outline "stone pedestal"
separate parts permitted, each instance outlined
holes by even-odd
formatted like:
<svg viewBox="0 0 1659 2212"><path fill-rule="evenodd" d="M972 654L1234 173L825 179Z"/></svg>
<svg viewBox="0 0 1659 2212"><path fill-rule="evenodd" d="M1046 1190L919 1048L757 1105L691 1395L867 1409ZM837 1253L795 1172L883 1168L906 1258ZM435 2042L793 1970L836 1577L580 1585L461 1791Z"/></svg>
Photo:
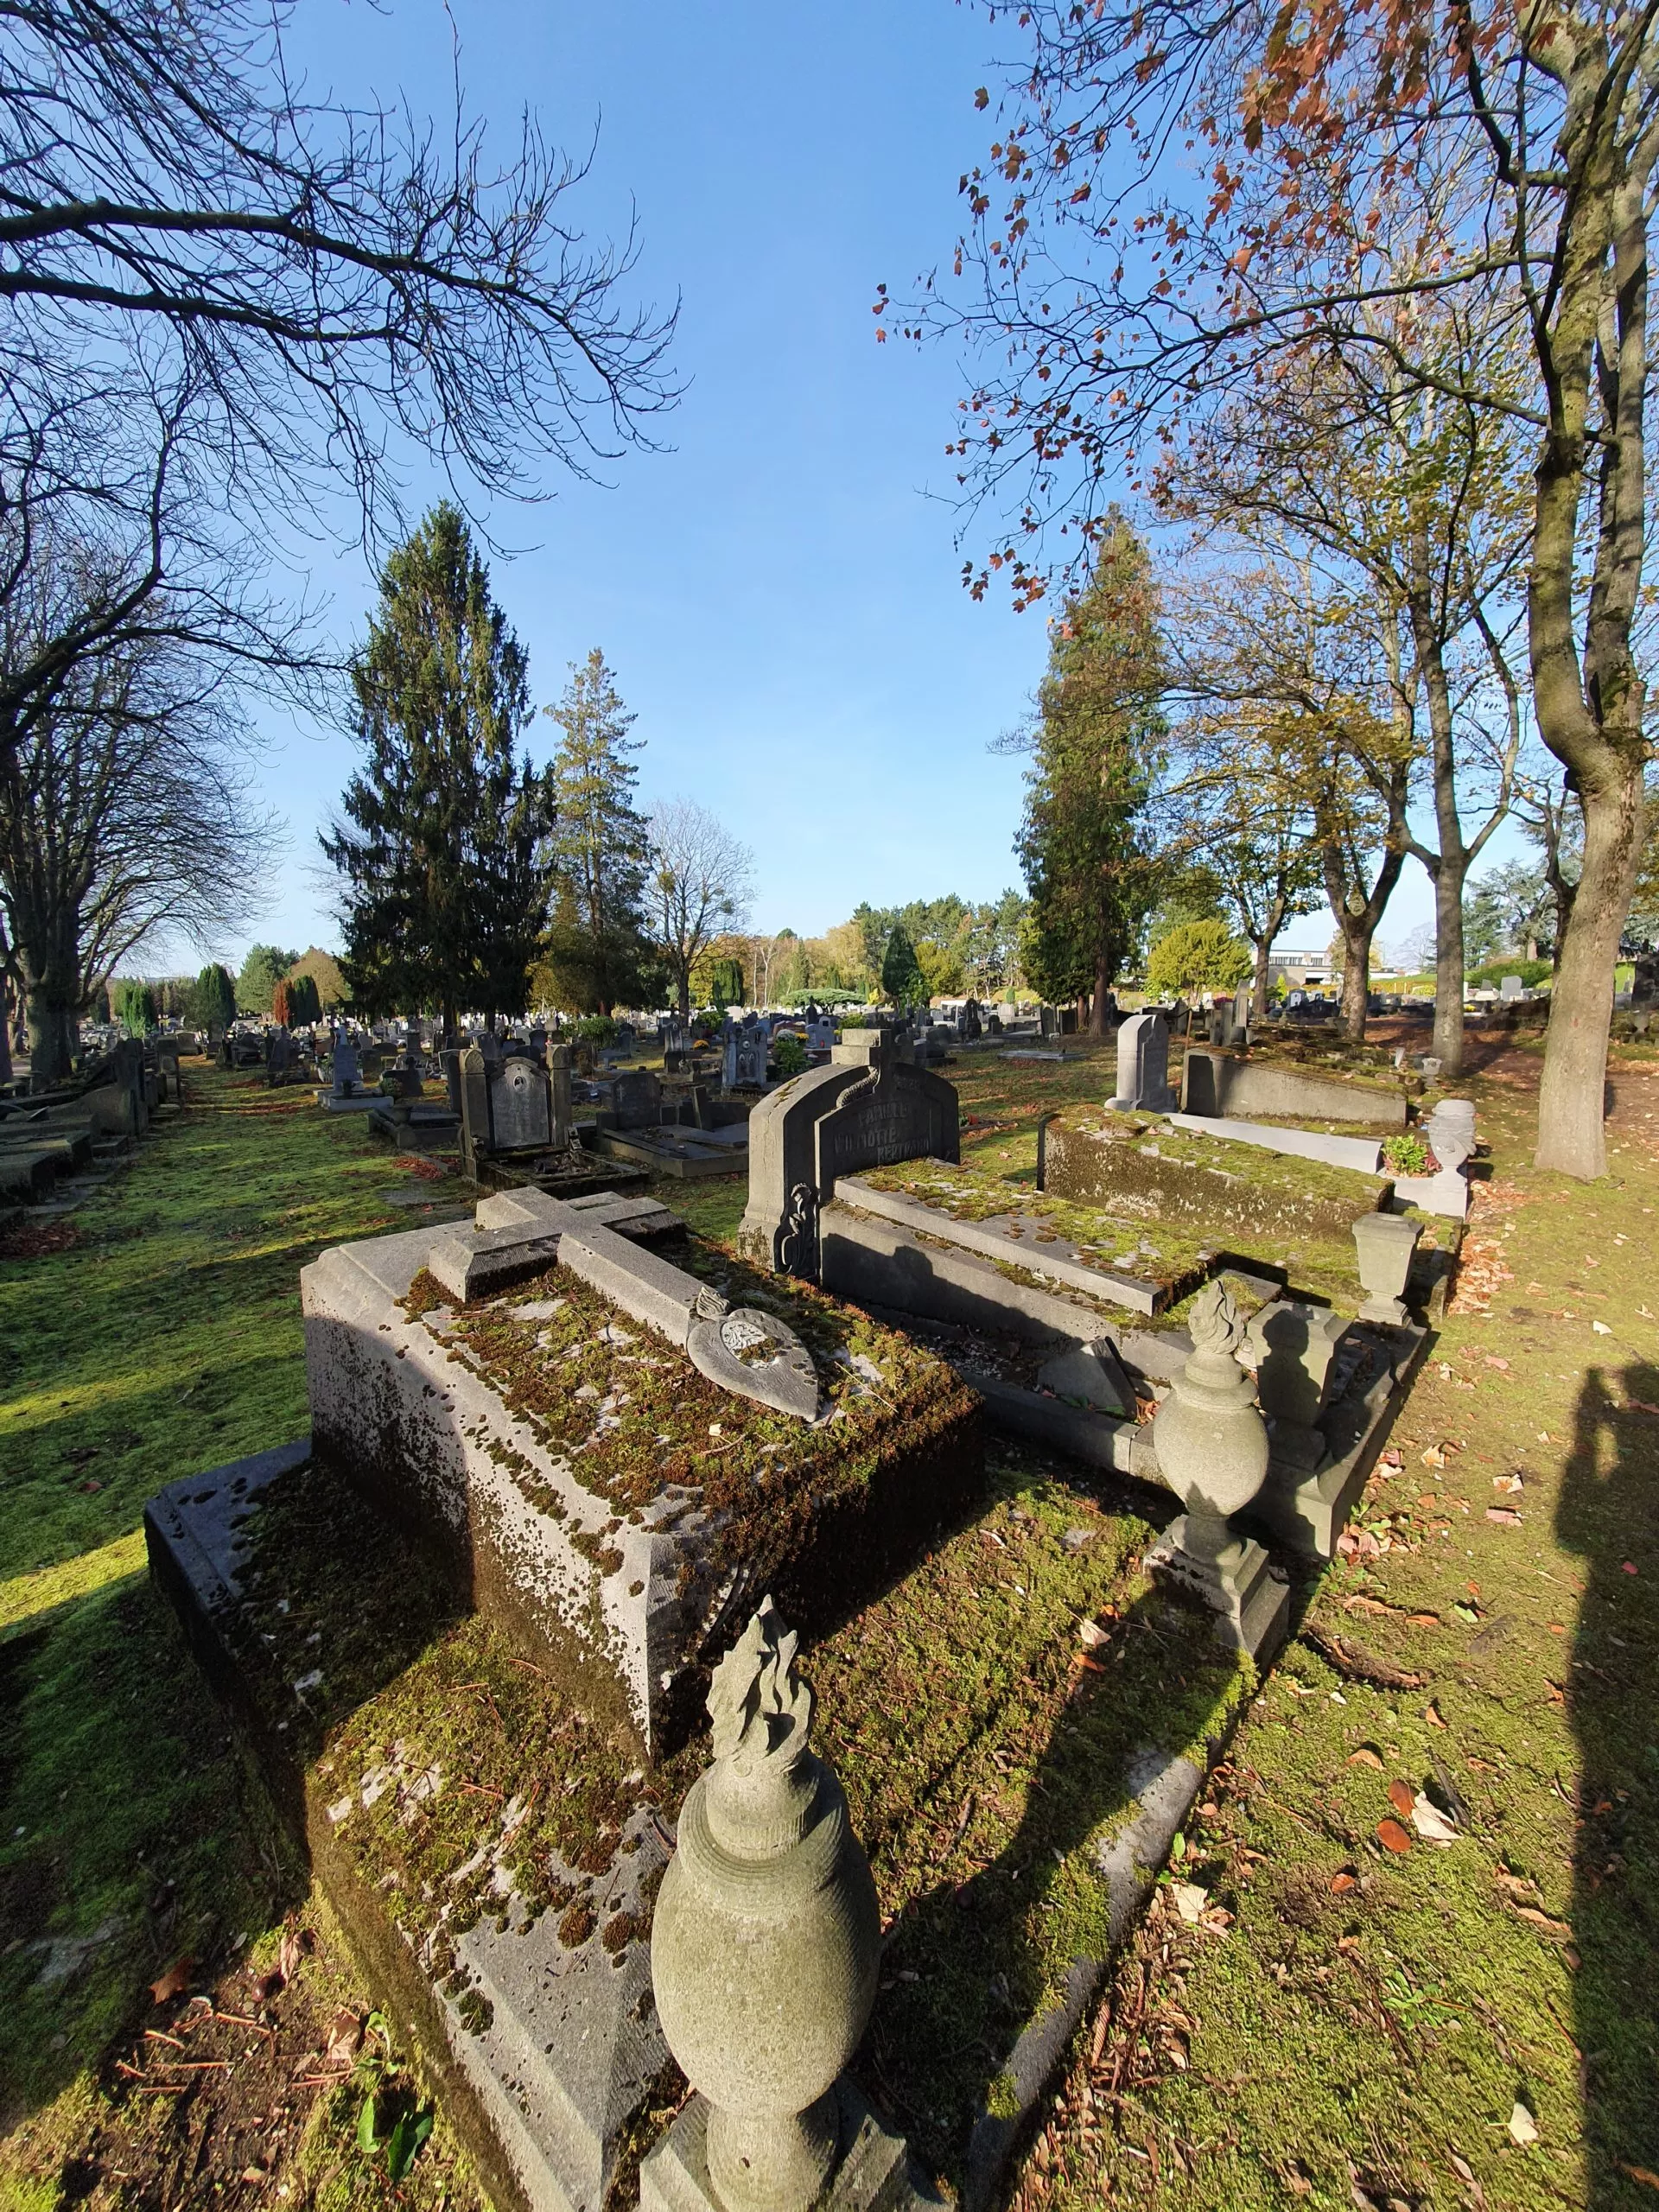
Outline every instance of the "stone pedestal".
<svg viewBox="0 0 1659 2212"><path fill-rule="evenodd" d="M1186 1513L1172 1523L1146 1555L1147 1569L1159 1580L1205 1603L1215 1613L1217 1636L1264 1664L1282 1641L1287 1627L1288 1586L1274 1576L1267 1551L1258 1541L1234 1535L1224 1522Z"/></svg>
<svg viewBox="0 0 1659 2212"><path fill-rule="evenodd" d="M906 2141L883 2126L855 2085L843 2075L833 2091L840 2152L838 2162L818 2202L822 2212L899 2212L921 2202L910 2179ZM642 2164L640 2177L640 2212L727 2212L709 2180L707 2134L710 2109L705 2098L695 2095Z"/></svg>
<svg viewBox="0 0 1659 2212"><path fill-rule="evenodd" d="M1248 1509L1262 1489L1270 1459L1266 1425L1236 1357L1245 1333L1227 1289L1219 1282L1211 1284L1195 1302L1190 1328L1195 1347L1151 1426L1160 1478L1187 1507L1147 1555L1148 1568L1183 1592L1199 1598L1215 1611L1217 1635L1255 1657L1281 1638L1288 1610L1288 1590L1270 1577L1266 1549L1229 1527L1230 1517Z"/></svg>

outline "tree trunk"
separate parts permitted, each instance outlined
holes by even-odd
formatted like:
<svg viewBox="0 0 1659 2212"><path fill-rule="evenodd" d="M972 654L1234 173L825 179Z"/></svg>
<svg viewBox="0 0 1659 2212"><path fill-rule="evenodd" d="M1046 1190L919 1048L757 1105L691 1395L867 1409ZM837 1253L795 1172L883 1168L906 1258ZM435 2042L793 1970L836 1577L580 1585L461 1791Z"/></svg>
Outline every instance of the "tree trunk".
<svg viewBox="0 0 1659 2212"><path fill-rule="evenodd" d="M1443 840L1440 862L1433 874L1436 908L1436 997L1432 1051L1441 1060L1441 1079L1455 1079L1463 1074L1465 1040L1464 1001L1465 971L1463 916L1463 891L1468 863L1460 848L1449 856Z"/></svg>
<svg viewBox="0 0 1659 2212"><path fill-rule="evenodd" d="M67 962L60 957L48 960L38 972L26 968L27 1007L31 1092L37 1092L54 1088L68 1079L73 1072L79 991L79 964L72 954Z"/></svg>
<svg viewBox="0 0 1659 2212"><path fill-rule="evenodd" d="M1265 937L1254 941L1254 970L1252 1000L1252 1013L1258 1020L1265 1020L1268 1009L1270 992L1269 987L1270 938Z"/></svg>
<svg viewBox="0 0 1659 2212"><path fill-rule="evenodd" d="M1344 906L1338 916L1344 946L1344 969L1339 1004L1339 1029L1351 1042L1364 1042L1368 1014L1370 960L1372 943L1381 918L1369 915L1353 916Z"/></svg>
<svg viewBox="0 0 1659 2212"><path fill-rule="evenodd" d="M1585 841L1583 869L1560 944L1541 1086L1535 1164L1589 1180L1605 1173L1605 1064L1612 1009L1615 963L1634 885L1643 829L1643 777L1639 763L1622 756L1620 781L1584 795Z"/></svg>
<svg viewBox="0 0 1659 2212"><path fill-rule="evenodd" d="M1109 962L1103 955L1096 957L1095 981L1089 1016L1088 1028L1090 1035L1096 1039L1105 1039L1114 1033L1108 1009L1111 996L1112 972Z"/></svg>

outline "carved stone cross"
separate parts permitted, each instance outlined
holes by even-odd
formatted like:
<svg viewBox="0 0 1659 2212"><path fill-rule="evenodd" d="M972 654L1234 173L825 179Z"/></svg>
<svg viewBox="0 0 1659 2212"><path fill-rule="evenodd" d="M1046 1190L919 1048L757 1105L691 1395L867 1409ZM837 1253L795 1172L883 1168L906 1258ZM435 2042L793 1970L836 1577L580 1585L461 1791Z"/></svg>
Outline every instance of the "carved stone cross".
<svg viewBox="0 0 1659 2212"><path fill-rule="evenodd" d="M548 1257L592 1285L618 1306L684 1351L699 1370L721 1388L810 1422L819 1417L820 1390L811 1357L793 1330L775 1313L734 1306L700 1280L620 1234L604 1217L609 1208L556 1199L529 1188L495 1194L479 1212L488 1217L474 1233L453 1233L435 1248L430 1265L438 1280L457 1295L477 1294L472 1263L505 1244L530 1243L546 1246Z"/></svg>

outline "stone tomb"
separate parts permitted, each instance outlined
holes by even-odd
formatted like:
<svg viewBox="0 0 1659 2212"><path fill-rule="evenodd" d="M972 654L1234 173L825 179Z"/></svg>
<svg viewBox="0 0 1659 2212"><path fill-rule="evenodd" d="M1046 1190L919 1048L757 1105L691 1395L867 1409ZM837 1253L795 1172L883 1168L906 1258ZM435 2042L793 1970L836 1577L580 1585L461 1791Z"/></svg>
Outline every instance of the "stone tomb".
<svg viewBox="0 0 1659 2212"><path fill-rule="evenodd" d="M575 1141L571 1102L570 1057L568 1046L551 1047L548 1065L522 1051L499 1057L475 1046L457 1057L454 1073L459 1092L462 1173L485 1187L536 1185L560 1198L574 1198L619 1184L635 1185L641 1180L637 1168L601 1162L587 1154Z"/></svg>
<svg viewBox="0 0 1659 2212"><path fill-rule="evenodd" d="M301 1275L315 1446L378 1505L426 1540L473 1603L489 1612L531 1658L579 1682L585 1702L625 1723L653 1753L681 1729L699 1694L698 1672L734 1606L766 1586L807 1621L863 1576L878 1576L980 1480L977 1405L942 1364L880 1331L879 1394L839 1354L874 1327L805 1293L728 1318L735 1337L707 1341L722 1279L746 1274L721 1255L692 1245L695 1275L630 1242L671 1220L654 1201L601 1197L567 1204L524 1189L500 1192L479 1206L476 1227L410 1232L330 1249ZM815 1414L754 1408L757 1368L772 1372L764 1338L785 1318L800 1330L823 1389ZM773 1485L781 1495L810 1486L811 1510L766 1510ZM502 1287L537 1276L532 1295Z"/></svg>
<svg viewBox="0 0 1659 2212"><path fill-rule="evenodd" d="M1189 1049L1183 1069L1181 1109L1189 1115L1249 1120L1253 1116L1355 1122L1390 1129L1404 1128L1408 1109L1403 1090L1340 1077L1318 1076L1270 1061L1248 1060L1212 1051Z"/></svg>

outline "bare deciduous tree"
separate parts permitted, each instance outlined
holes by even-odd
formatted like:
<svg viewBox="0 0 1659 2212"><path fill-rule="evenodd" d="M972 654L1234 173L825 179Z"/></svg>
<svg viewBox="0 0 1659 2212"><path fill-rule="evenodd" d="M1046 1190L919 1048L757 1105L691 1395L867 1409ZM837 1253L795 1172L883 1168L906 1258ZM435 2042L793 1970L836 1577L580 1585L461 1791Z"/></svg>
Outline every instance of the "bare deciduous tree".
<svg viewBox="0 0 1659 2212"><path fill-rule="evenodd" d="M0 748L0 902L27 1002L33 1088L45 1088L69 1072L78 1015L98 984L147 939L162 932L204 943L242 920L258 897L270 823L248 811L246 789L251 741L226 660L165 633L163 609L153 605L149 628L80 658L21 721L13 742ZM85 549L39 549L34 564L0 603L0 680L39 658L42 639L63 634L86 605L118 591Z"/></svg>
<svg viewBox="0 0 1659 2212"><path fill-rule="evenodd" d="M672 799L651 813L651 895L658 944L670 970L682 1017L690 1016L691 974L702 952L722 933L744 928L753 893L753 855L714 814L688 798Z"/></svg>

